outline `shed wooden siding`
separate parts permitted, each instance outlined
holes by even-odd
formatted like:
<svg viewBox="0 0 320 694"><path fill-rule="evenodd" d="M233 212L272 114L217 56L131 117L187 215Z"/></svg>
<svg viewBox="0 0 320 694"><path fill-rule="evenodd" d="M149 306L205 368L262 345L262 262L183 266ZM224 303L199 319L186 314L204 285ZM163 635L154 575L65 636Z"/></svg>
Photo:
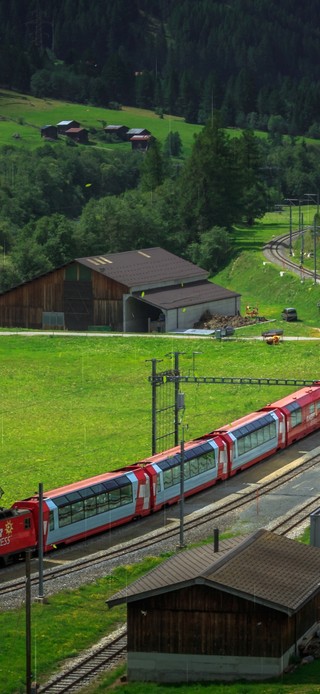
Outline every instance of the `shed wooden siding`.
<svg viewBox="0 0 320 694"><path fill-rule="evenodd" d="M205 586L197 585L178 591L171 592L128 604L128 652L153 652L173 654L189 654L251 657L280 657L315 623L320 605L320 599L316 598L305 606L296 616L290 617L283 613L259 604Z"/></svg>
<svg viewBox="0 0 320 694"><path fill-rule="evenodd" d="M17 327L38 328L42 328L42 315L43 311L54 311L59 312L63 311L63 285L64 269L61 268L47 275L34 280L18 287L0 296L0 325L3 327Z"/></svg>
<svg viewBox="0 0 320 694"><path fill-rule="evenodd" d="M92 271L93 298L93 325L110 325L115 330L123 331L123 294L128 293L129 288L97 272Z"/></svg>

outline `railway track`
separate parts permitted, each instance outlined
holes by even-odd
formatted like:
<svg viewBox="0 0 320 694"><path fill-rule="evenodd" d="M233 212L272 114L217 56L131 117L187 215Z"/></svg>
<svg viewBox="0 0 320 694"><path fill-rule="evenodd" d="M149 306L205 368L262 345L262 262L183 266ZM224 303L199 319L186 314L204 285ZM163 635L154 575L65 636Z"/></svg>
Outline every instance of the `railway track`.
<svg viewBox="0 0 320 694"><path fill-rule="evenodd" d="M120 631L109 637L108 644L99 644L90 651L85 653L46 684L38 690L40 694L63 694L77 692L100 674L117 666L126 656L126 641L127 635L125 624ZM320 495L301 505L298 511L294 509L284 517L271 523L267 528L281 535L291 535L296 530L304 526L308 521L311 512L320 506ZM306 469L305 465L300 465L281 476L277 481L282 484L289 479L294 477ZM271 492L278 485L274 481L263 484L263 493ZM308 466L315 465L320 460L320 456L316 455L308 462ZM248 503L256 495L256 491L246 495Z"/></svg>
<svg viewBox="0 0 320 694"><path fill-rule="evenodd" d="M220 501L212 504L187 516L184 521L184 531L186 538L188 533L209 523L213 525L225 518L232 512L236 512L246 505L256 501L258 497L268 494L283 484L291 480L302 472L316 465L320 460L320 450L315 448L315 451L300 459L294 467L290 464L276 475L243 490L239 493L235 493ZM69 563L65 565L47 569L44 573L44 583L48 582L83 571L87 568L97 567L102 564L110 565L111 560L119 560L119 564L124 557L130 562L130 555L137 555L138 552L152 547L154 552L156 545L164 542L177 541L180 533L180 521L174 519L169 525L155 531L137 539L97 553ZM1 584L0 589L0 599L7 596L21 593L21 599L24 599L25 577ZM38 575L34 573L31 577L31 586L36 587L38 583Z"/></svg>
<svg viewBox="0 0 320 694"><path fill-rule="evenodd" d="M290 235L285 234L267 243L264 247L264 253L267 258L276 264L280 265L289 269L305 279L308 278L314 278L315 274L314 270L310 270L293 261L289 256L290 242ZM305 229L292 232L292 239L300 237L305 231ZM316 274L317 282L320 281L320 277Z"/></svg>
<svg viewBox="0 0 320 694"><path fill-rule="evenodd" d="M76 659L71 665L55 676L44 685L37 689L40 694L66 694L77 693L81 687L88 686L99 674L115 667L125 658L127 645L127 635L126 624L121 629L97 646L84 654L82 657Z"/></svg>

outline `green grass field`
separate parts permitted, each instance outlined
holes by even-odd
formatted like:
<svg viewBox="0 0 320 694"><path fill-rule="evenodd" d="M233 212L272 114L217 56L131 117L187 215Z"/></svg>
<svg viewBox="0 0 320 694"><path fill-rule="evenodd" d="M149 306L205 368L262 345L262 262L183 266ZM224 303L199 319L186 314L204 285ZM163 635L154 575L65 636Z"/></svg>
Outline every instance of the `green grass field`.
<svg viewBox="0 0 320 694"><path fill-rule="evenodd" d="M170 132L179 132L183 145L183 155L188 156L191 151L195 134L201 131L202 126L194 125L185 123L183 119L175 116L166 115L161 119L154 112L136 108L124 107L120 111L45 99L41 99L0 89L0 118L9 120L0 120L0 145L13 145L22 148L35 148L42 144L40 137L40 128L45 125L56 124L62 120L76 120L80 122L81 126L90 129L102 130L104 124L124 124L130 128L139 127L147 128L162 144ZM91 143L96 142L96 146L111 149L131 149L131 143L121 143L117 144L107 143L97 140L90 134L89 139ZM64 144L64 138L59 138L55 145ZM20 139L13 138L14 133L19 133Z"/></svg>

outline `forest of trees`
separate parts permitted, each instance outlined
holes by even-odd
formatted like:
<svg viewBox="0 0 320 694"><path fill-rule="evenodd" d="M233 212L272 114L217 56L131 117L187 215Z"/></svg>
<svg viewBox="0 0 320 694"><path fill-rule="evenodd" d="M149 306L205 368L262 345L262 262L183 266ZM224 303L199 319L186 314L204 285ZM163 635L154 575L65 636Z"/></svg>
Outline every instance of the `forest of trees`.
<svg viewBox="0 0 320 694"><path fill-rule="evenodd" d="M119 104L134 105L183 116L187 121L204 124L214 109L221 111L224 125L275 131L294 135L310 133L313 137L320 137L320 18L317 0L280 0L178 0L93 0L89 3L81 0L0 0L0 85L32 93L40 97L50 97L105 106Z"/></svg>
<svg viewBox="0 0 320 694"><path fill-rule="evenodd" d="M159 245L215 273L233 254L236 227L248 227L286 198L303 199L304 194L320 191L320 161L317 147L295 138L302 133L320 137L320 19L316 0L304 4L297 0L196 0L90 0L0 0L0 86L37 95L106 106L134 105L181 116L187 121L204 124L188 159L181 158L182 144L178 133L170 132L162 148L156 140L145 154L79 146L60 148L45 143L29 153L11 146L0 149L0 292L80 256L123 251ZM232 137L226 126L241 127L241 137ZM269 133L263 140L253 134L259 129Z"/></svg>

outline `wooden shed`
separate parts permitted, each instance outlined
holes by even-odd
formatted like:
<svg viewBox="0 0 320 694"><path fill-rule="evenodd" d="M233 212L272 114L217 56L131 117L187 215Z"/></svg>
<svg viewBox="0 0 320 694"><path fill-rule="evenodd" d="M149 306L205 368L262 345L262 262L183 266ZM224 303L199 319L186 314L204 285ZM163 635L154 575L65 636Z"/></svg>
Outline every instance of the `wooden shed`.
<svg viewBox="0 0 320 694"><path fill-rule="evenodd" d="M132 128L127 131L127 139L130 140L131 140L132 137L140 136L149 136L152 134L151 133L148 129L144 128Z"/></svg>
<svg viewBox="0 0 320 694"><path fill-rule="evenodd" d="M300 645L317 630L320 613L320 549L294 541L265 530L260 530L245 538L235 538L221 542L218 553L209 545L177 554L106 602L109 607L123 603L127 603L127 623L128 637L127 656L128 676L130 680L169 682L254 679L259 680L279 676L287 666L291 656L298 654Z"/></svg>
<svg viewBox="0 0 320 694"><path fill-rule="evenodd" d="M88 130L84 128L80 127L73 127L66 130L65 130L64 134L71 139L78 143L85 144L88 142Z"/></svg>
<svg viewBox="0 0 320 694"><path fill-rule="evenodd" d="M57 140L58 138L58 131L57 126L53 125L48 125L41 127L40 133L43 138L51 140Z"/></svg>
<svg viewBox="0 0 320 694"><path fill-rule="evenodd" d="M151 135L135 135L130 138L130 141L132 146L132 150L145 151L147 151L151 144L154 140L155 138Z"/></svg>
<svg viewBox="0 0 320 694"><path fill-rule="evenodd" d="M121 140L127 140L127 133L129 129L127 126L123 125L114 125L110 124L104 128L105 133L110 135L114 135L117 138Z"/></svg>
<svg viewBox="0 0 320 694"><path fill-rule="evenodd" d="M78 121L72 120L61 120L57 125L59 135L60 134L65 134L66 130L70 129L71 128L76 128L80 127L80 123Z"/></svg>
<svg viewBox="0 0 320 694"><path fill-rule="evenodd" d="M122 332L151 332L153 326L162 314L161 328L163 332L192 328L206 310L225 315L236 315L240 307L240 295L207 281L207 271L158 247L125 252L78 258L62 267L47 273L5 292L0 295L0 326L5 327L41 328L50 325L50 313L59 313L59 325L64 324L66 330L87 330L94 327L107 327Z"/></svg>

